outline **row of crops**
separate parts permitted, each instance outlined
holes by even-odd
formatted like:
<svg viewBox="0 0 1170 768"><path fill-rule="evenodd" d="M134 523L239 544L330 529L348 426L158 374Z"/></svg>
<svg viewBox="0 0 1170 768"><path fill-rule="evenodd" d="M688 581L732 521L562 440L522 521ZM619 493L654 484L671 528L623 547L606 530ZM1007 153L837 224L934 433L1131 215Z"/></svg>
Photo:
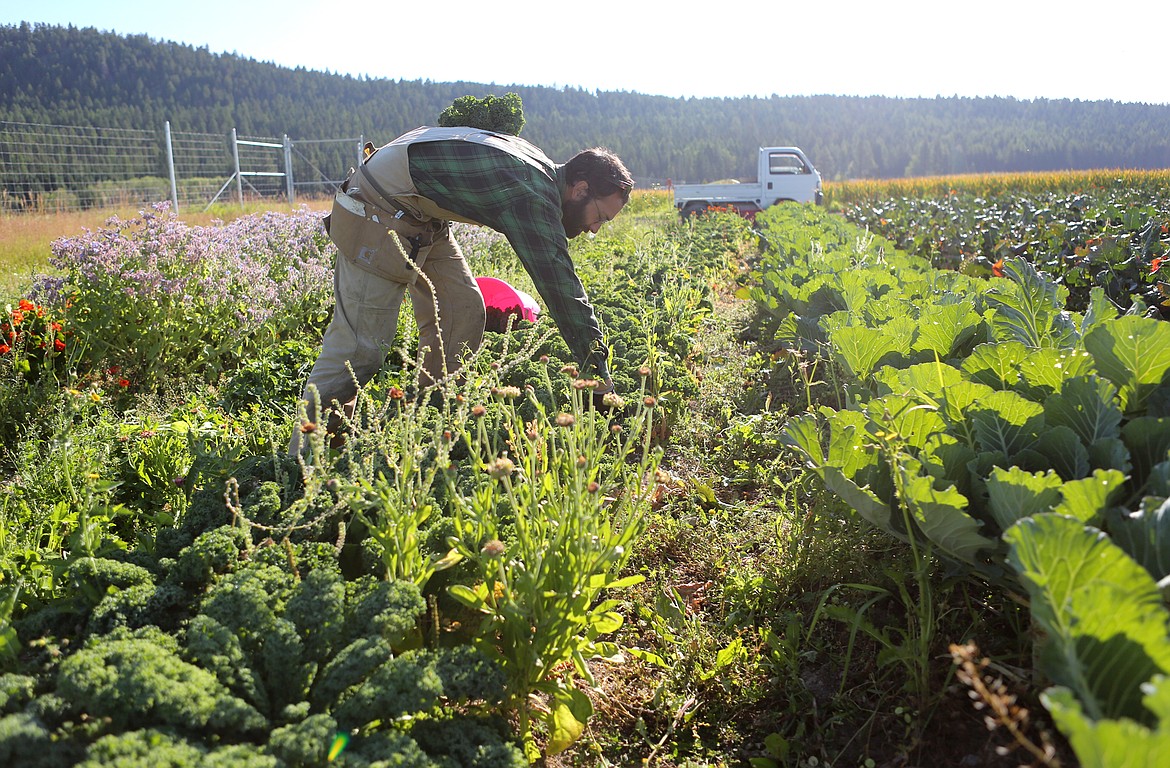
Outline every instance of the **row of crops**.
<svg viewBox="0 0 1170 768"><path fill-rule="evenodd" d="M594 382L577 376L564 343L546 321L491 335L461 382L421 391L414 377L415 328L403 322L399 350L358 400L344 448L338 450L294 405L328 314L332 250L316 213L250 216L225 226L188 227L163 208L54 243L53 274L6 308L0 352L0 599L0 764L28 766L520 766L564 750L580 737L593 710L584 690L593 658L619 655L609 637L624 623L610 594L642 580L622 573L645 519L661 453L655 440L696 384L685 372L698 324L711 308L707 274L724 262L745 228L713 220L654 232L627 231L584 244L577 254L610 335L616 381L627 402L609 414L590 406ZM503 239L467 228L459 235L476 268L534 292ZM283 455L290 428L303 431L312 448L302 461Z"/></svg>
<svg viewBox="0 0 1170 768"><path fill-rule="evenodd" d="M1044 683L1043 704L1085 765L1155 765L1170 739L1170 619L1166 604L1170 576L1170 328L1164 320L1166 285L1159 279L1170 241L1170 195L1156 177L1139 184L1105 183L1083 191L1056 189L1035 192L971 190L950 179L936 196L879 197L871 187L844 201L844 218L805 208L776 208L756 218L768 246L742 297L753 299L765 319L765 338L779 358L796 356L815 361L832 392L787 422L782 440L854 514L909 545L918 595L926 603L934 563L942 561L1001 591L1026 596L1034 626L1036 673ZM921 652L929 654L930 608L917 615Z"/></svg>
<svg viewBox="0 0 1170 768"><path fill-rule="evenodd" d="M1034 670L1047 712L1085 765L1116 765L1118 753L1153 766L1170 730L1170 627L1164 601L1170 554L1170 337L1159 315L1169 216L1161 177L1106 176L992 188L949 179L915 190L834 186L843 216L790 205L760 214L756 232L727 212L679 223L654 195L636 195L623 217L573 252L609 337L622 409L599 413L556 331L545 322L491 335L461 384L420 392L413 378L414 331L407 320L385 369L361 394L341 451L293 406L328 314L330 246L314 213L249 217L224 227L190 228L161 210L54 243L54 277L5 309L0 356L0 764L56 766L462 766L603 764L618 754L660 765L900 764L965 735L926 724L944 696L945 642L966 639L942 593L958 581L1029 606ZM535 294L506 243L480 229L458 232L473 267ZM738 295L757 311L743 336L707 339L714 313L728 311L731 266L747 255ZM293 424L313 446L304 463L282 456Z"/></svg>

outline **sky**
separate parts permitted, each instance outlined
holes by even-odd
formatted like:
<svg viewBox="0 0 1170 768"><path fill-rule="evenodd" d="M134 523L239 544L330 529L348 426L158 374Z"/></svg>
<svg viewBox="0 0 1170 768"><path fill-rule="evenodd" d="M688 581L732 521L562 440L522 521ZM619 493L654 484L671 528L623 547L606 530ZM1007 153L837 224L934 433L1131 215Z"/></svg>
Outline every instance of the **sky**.
<svg viewBox="0 0 1170 768"><path fill-rule="evenodd" d="M258 1L6 0L0 6L0 24L39 23L76 26L149 37L290 67L395 80L465 81L497 85L538 85L683 97L727 97L818 94L931 98L941 96L1073 99L1170 104L1170 51L1163 36L1170 27L1170 4L1160 0L1113 0L1102 4L1077 0L867 0L741 0L734 3L643 0L435 0L403 3L301 0Z"/></svg>

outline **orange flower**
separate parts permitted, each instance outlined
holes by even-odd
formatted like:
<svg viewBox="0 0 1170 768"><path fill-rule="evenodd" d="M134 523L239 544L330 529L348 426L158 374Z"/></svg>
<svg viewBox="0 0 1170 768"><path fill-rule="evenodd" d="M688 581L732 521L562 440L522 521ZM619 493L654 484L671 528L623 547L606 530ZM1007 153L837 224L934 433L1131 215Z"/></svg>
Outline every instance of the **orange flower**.
<svg viewBox="0 0 1170 768"><path fill-rule="evenodd" d="M21 299L18 304L19 310L27 312L28 311L33 311L36 307L36 305L30 301L26 299Z"/></svg>
<svg viewBox="0 0 1170 768"><path fill-rule="evenodd" d="M11 351L11 347L6 344L0 343L0 355L6 354Z"/></svg>
<svg viewBox="0 0 1170 768"><path fill-rule="evenodd" d="M118 382L119 386L124 388L129 387L131 382L125 378L121 378Z"/></svg>
<svg viewBox="0 0 1170 768"><path fill-rule="evenodd" d="M55 351L60 352L64 350L66 346L65 341L58 339L54 341L54 347Z"/></svg>
<svg viewBox="0 0 1170 768"><path fill-rule="evenodd" d="M1152 262L1150 268L1150 272L1153 273L1157 272L1161 266L1165 258L1166 257L1156 257Z"/></svg>
<svg viewBox="0 0 1170 768"><path fill-rule="evenodd" d="M1004 277L1003 266L1004 268L1004 259L1002 258L995 262L992 268L992 272L995 277Z"/></svg>
<svg viewBox="0 0 1170 768"><path fill-rule="evenodd" d="M12 316L14 324L18 325L22 323L24 319L24 312L18 309L12 311Z"/></svg>

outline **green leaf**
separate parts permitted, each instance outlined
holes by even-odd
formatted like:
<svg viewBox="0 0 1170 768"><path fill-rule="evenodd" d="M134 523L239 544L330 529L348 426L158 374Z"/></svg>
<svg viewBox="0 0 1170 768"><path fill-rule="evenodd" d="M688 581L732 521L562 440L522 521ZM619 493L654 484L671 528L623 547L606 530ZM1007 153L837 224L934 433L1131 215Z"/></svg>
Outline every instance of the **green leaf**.
<svg viewBox="0 0 1170 768"><path fill-rule="evenodd" d="M932 477L912 474L915 462L910 462L903 466L905 501L922 533L949 555L967 563L979 562L978 553L983 550L992 551L999 546L997 541L981 535L982 522L967 514L968 500L952 486L939 491L934 487Z"/></svg>
<svg viewBox="0 0 1170 768"><path fill-rule="evenodd" d="M458 602L471 609L481 611L486 610L487 606L483 598L474 590L466 585L458 584L448 586L448 594Z"/></svg>
<svg viewBox="0 0 1170 768"><path fill-rule="evenodd" d="M1045 401L1044 408L1047 423L1054 426L1065 426L1073 430L1086 447L1102 439L1119 437L1122 414L1117 399L1117 389L1109 380L1094 375L1069 378L1059 393L1053 395Z"/></svg>
<svg viewBox="0 0 1170 768"><path fill-rule="evenodd" d="M558 754L573 744L583 732L586 723L593 712L592 703L584 693L574 688L560 687L553 693L553 706L549 724L550 730L546 751L550 755Z"/></svg>
<svg viewBox="0 0 1170 768"><path fill-rule="evenodd" d="M453 548L441 558L434 560L431 565L435 571L441 571L454 566L463 560L463 555Z"/></svg>
<svg viewBox="0 0 1170 768"><path fill-rule="evenodd" d="M1061 501L1060 488L1062 484L1061 478L1053 472L1041 472L1031 473L1014 466L1008 469L993 468L987 480L990 512L1002 531L1006 530L1022 518L1049 511Z"/></svg>
<svg viewBox="0 0 1170 768"><path fill-rule="evenodd" d="M868 426L868 431L875 436L878 432L893 433L908 445L914 448L923 448L930 436L946 431L946 424L934 406L923 404L917 400L897 395L889 395L872 401L865 406L865 412L873 423Z"/></svg>
<svg viewBox="0 0 1170 768"><path fill-rule="evenodd" d="M1170 375L1170 324L1144 317L1125 316L1105 321L1091 331L1084 339L1084 347L1094 358L1098 371L1117 386L1127 413L1141 413L1145 408L1147 399Z"/></svg>
<svg viewBox="0 0 1170 768"><path fill-rule="evenodd" d="M635 574L622 578L618 579L605 585L607 589L620 589L636 585L645 581L645 576L641 574Z"/></svg>
<svg viewBox="0 0 1170 768"><path fill-rule="evenodd" d="M664 658L658 654L643 649L635 648L627 648L626 651L632 656L659 668L669 670L670 666Z"/></svg>
<svg viewBox="0 0 1170 768"><path fill-rule="evenodd" d="M915 351L925 351L933 353L941 360L946 360L960 347L974 337L981 319L973 308L973 304L969 299L956 304L930 306L923 311L918 321L918 335L913 347Z"/></svg>
<svg viewBox="0 0 1170 768"><path fill-rule="evenodd" d="M1114 469L1096 469L1091 476L1067 481L1060 486L1061 500L1053 509L1054 513L1069 516L1087 524L1096 524L1121 494L1126 478L1123 473Z"/></svg>
<svg viewBox="0 0 1170 768"><path fill-rule="evenodd" d="M1064 382L1071 378L1090 374L1093 370L1093 359L1085 350L1046 347L1032 350L1019 364L1021 379L1016 389L1031 399L1041 402L1063 388Z"/></svg>
<svg viewBox="0 0 1170 768"><path fill-rule="evenodd" d="M994 311L992 321L996 337L1001 340L1014 340L1032 348L1047 346L1062 346L1074 333L1071 320L1062 313L1068 290L1039 271L1027 259L1010 259L1005 261L1003 269L1006 278L984 294L984 299Z"/></svg>
<svg viewBox="0 0 1170 768"><path fill-rule="evenodd" d="M904 539L907 535L900 515L894 515L890 503L881 499L870 488L860 486L843 474L839 468L826 465L823 475L823 482L828 489L838 495L863 518L880 529Z"/></svg>
<svg viewBox="0 0 1170 768"><path fill-rule="evenodd" d="M970 434L971 427L969 422L967 413L972 405L982 400L995 391L991 386L967 380L963 380L947 387L940 400L941 409L940 413L953 428L964 436L968 442L972 442L973 438Z"/></svg>
<svg viewBox="0 0 1170 768"><path fill-rule="evenodd" d="M978 445L984 451L1003 452L1009 460L1036 441L1044 425L1043 407L1011 391L996 391L971 406L967 413Z"/></svg>
<svg viewBox="0 0 1170 768"><path fill-rule="evenodd" d="M1030 353L1025 345L1019 342L980 343L962 363L962 370L971 380L999 390L1006 390L1015 387L1020 377L1020 366Z"/></svg>
<svg viewBox="0 0 1170 768"><path fill-rule="evenodd" d="M1095 469L1115 469L1127 475L1132 471L1129 449L1120 438L1106 438L1097 441L1088 446L1091 467Z"/></svg>
<svg viewBox="0 0 1170 768"><path fill-rule="evenodd" d="M1030 448L1020 454L1020 463L1024 468L1034 471L1051 469L1064 479L1077 479L1085 477L1090 470L1090 459L1088 451L1071 429L1063 425L1043 430L1038 439ZM1025 452L1037 457L1035 463L1025 462L1023 458Z"/></svg>
<svg viewBox="0 0 1170 768"><path fill-rule="evenodd" d="M1155 466L1167 461L1170 450L1170 418L1141 417L1130 420L1122 429L1122 439L1128 449L1133 468L1133 482L1139 490L1145 487Z"/></svg>
<svg viewBox="0 0 1170 768"><path fill-rule="evenodd" d="M829 335L834 355L857 380L865 380L873 371L881 360L888 355L898 355L905 357L909 352L911 340L910 335L900 335L888 325L876 328L860 326L845 326L830 330Z"/></svg>
<svg viewBox="0 0 1170 768"><path fill-rule="evenodd" d="M717 652L714 669L721 670L732 664L738 658L743 655L743 644L741 638L736 637L726 646Z"/></svg>
<svg viewBox="0 0 1170 768"><path fill-rule="evenodd" d="M1170 670L1170 619L1154 581L1146 571L1098 530L1064 516L1044 514L1023 519L1003 535L1009 546L1008 562L1016 571L1030 595L1033 618L1047 634L1040 646L1040 669L1056 683L1072 689L1092 719L1127 717L1146 724L1152 720L1151 713L1142 706L1140 685Z"/></svg>
<svg viewBox="0 0 1170 768"><path fill-rule="evenodd" d="M1109 516L1109 533L1116 544L1145 568L1160 585L1170 574L1170 499L1157 499L1148 496L1137 511L1113 510Z"/></svg>
<svg viewBox="0 0 1170 768"><path fill-rule="evenodd" d="M1089 303L1080 323L1079 331L1082 338L1102 323L1118 316L1118 309L1107 297L1102 287L1096 286L1091 289Z"/></svg>
<svg viewBox="0 0 1170 768"><path fill-rule="evenodd" d="M781 442L799 452L809 466L819 471L826 463L825 455L821 442L822 438L820 421L815 414L802 414L789 420L781 436Z"/></svg>
<svg viewBox="0 0 1170 768"><path fill-rule="evenodd" d="M1094 720L1086 716L1073 691L1064 687L1053 687L1041 694L1041 700L1051 714L1056 725L1067 738L1082 768L1156 768L1164 763L1166 755L1170 753L1170 728L1164 719L1155 731L1131 720L1123 719Z"/></svg>
<svg viewBox="0 0 1170 768"><path fill-rule="evenodd" d="M617 631L621 626L623 622L623 617L619 614L613 611L609 611L598 614L592 614L590 617L590 630L598 634L607 634Z"/></svg>
<svg viewBox="0 0 1170 768"><path fill-rule="evenodd" d="M963 374L952 365L940 362L929 362L912 365L906 368L884 367L878 370L873 377L881 386L876 394L881 395L890 394L905 395L911 393L919 393L933 400L938 400L952 387L957 386L964 382Z"/></svg>

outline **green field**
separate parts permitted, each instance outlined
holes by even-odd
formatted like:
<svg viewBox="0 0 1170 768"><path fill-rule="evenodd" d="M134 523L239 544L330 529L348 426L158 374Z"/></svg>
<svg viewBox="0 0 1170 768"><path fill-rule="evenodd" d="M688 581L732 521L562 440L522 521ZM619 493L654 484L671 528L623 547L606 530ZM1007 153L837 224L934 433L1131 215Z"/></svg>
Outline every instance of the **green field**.
<svg viewBox="0 0 1170 768"><path fill-rule="evenodd" d="M596 412L554 326L545 321L489 336L460 384L421 392L414 377L415 330L404 311L399 348L361 395L346 444L337 450L293 406L328 316L330 245L311 211L253 212L218 226L157 213L118 224L0 220L13 243L8 265L48 265L48 242L90 234L58 245L63 283L38 287L17 273L6 292L12 338L0 364L0 763L35 750L43 765L434 765L664 766L1113 765L1112 755L1157 756L1167 735L1170 633L1162 591L1170 573L1163 522L1170 486L1170 338L1160 315L1168 207L1162 176L1086 187L1072 176L1045 188L1003 179L828 188L833 210L781 205L748 222L722 211L679 222L663 193L641 193L598 238L573 243L573 257L607 334L621 409ZM470 227L458 233L473 269L536 293L503 239ZM282 455L294 424L314 446L301 464Z"/></svg>

